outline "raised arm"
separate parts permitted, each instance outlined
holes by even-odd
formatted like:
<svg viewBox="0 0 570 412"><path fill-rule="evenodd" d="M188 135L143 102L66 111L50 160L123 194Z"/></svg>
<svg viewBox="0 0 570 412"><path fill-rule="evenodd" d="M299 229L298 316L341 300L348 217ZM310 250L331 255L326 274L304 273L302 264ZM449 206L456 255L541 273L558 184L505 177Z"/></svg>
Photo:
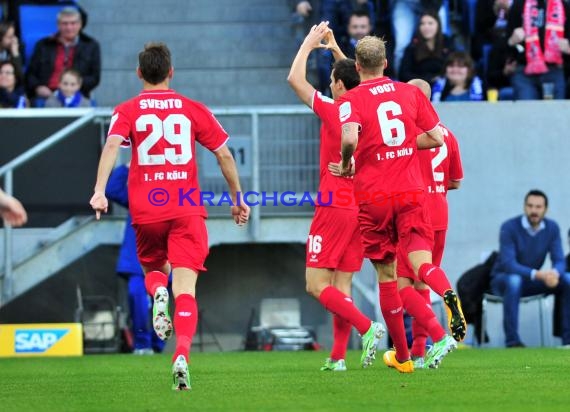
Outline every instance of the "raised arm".
<svg viewBox="0 0 570 412"><path fill-rule="evenodd" d="M328 22L322 22L318 25L314 25L309 32L300 47L294 59L287 79L288 83L303 103L312 108L312 100L315 89L308 81L306 77L306 69L308 57L313 49L327 47L322 42L328 31Z"/></svg>
<svg viewBox="0 0 570 412"><path fill-rule="evenodd" d="M348 58L342 51L338 45L332 29L329 29L324 39L325 44L327 49L328 49L332 52L334 60L337 61L342 60Z"/></svg>

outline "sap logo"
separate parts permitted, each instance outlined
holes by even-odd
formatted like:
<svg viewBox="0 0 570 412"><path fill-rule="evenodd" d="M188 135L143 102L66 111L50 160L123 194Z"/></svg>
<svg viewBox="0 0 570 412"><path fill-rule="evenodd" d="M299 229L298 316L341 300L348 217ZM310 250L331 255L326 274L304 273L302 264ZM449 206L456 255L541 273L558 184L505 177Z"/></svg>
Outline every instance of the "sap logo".
<svg viewBox="0 0 570 412"><path fill-rule="evenodd" d="M49 349L58 341L69 332L69 329L49 329L47 330L33 329L27 330L15 330L15 353L42 353Z"/></svg>

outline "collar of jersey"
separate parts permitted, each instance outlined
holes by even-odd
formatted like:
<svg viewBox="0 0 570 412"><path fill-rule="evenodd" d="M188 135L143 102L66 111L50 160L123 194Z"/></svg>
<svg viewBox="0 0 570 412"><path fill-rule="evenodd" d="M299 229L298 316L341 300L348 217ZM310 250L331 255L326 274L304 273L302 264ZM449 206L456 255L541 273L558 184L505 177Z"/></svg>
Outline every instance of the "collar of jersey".
<svg viewBox="0 0 570 412"><path fill-rule="evenodd" d="M142 94L165 94L174 93L174 90L170 89L161 89L163 90L158 89L156 90L143 90L139 93Z"/></svg>
<svg viewBox="0 0 570 412"><path fill-rule="evenodd" d="M368 80L362 81L360 84L360 86L368 85L376 83L380 83L389 81L393 81L391 79L385 76L384 76L380 78L376 78Z"/></svg>

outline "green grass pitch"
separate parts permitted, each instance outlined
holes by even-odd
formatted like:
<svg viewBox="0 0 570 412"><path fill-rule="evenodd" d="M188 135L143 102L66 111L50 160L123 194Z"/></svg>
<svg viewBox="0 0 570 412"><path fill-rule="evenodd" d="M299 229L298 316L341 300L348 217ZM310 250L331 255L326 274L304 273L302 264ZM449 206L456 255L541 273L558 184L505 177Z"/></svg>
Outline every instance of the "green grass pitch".
<svg viewBox="0 0 570 412"><path fill-rule="evenodd" d="M450 353L438 370L421 370L406 376L384 366L379 351L375 364L366 370L359 367L360 351L350 351L347 357L348 372L322 372L318 371L328 352L261 352L193 353L191 367L192 391L176 392L171 390L170 356L95 355L78 358L42 358L0 359L0 411L15 411L247 411L465 411L570 411L570 351L558 349L533 349L489 350L466 349Z"/></svg>

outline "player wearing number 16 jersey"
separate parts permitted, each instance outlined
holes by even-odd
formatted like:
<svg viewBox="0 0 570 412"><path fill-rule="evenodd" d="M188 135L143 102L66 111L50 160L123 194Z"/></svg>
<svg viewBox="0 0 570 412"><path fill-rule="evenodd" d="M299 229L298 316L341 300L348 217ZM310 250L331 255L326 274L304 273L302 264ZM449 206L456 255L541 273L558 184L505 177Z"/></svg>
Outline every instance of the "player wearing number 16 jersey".
<svg viewBox="0 0 570 412"><path fill-rule="evenodd" d="M357 220L357 208L353 205L342 204L335 199L336 192L342 189L349 193L353 191L353 179L331 175L326 166L331 162L339 162L340 127L337 107L332 99L323 96L306 80L306 66L308 57L312 50L325 46L320 42L324 40L331 49L336 60L331 74L331 91L335 99L358 85L360 81L355 69L354 60L346 59L336 44L333 33L325 22L312 27L294 59L288 78L288 82L301 100L312 109L322 122L320 136L320 178L319 191L325 203L332 197L331 205L316 207L307 242L306 267L306 291L320 302L333 316L333 333L334 341L330 356L320 370L327 371L346 371L345 356L350 334L353 324L362 336L363 350L361 361L363 367L369 366L374 359L377 344L384 331L383 325L372 321L360 312L353 302L351 297L352 276L354 272L360 270L363 259L363 252Z"/></svg>
<svg viewBox="0 0 570 412"><path fill-rule="evenodd" d="M137 96L118 106L113 113L106 143L101 156L94 193L90 203L99 219L101 212L107 212L108 203L104 193L109 176L115 163L120 146L132 146L132 158L128 181L128 199L136 236L137 254L145 273L146 290L154 297L153 312L153 326L159 338L166 339L172 334L172 323L169 312L168 275L172 268L174 301L174 328L176 332L176 345L173 360L173 389L179 390L190 389L190 378L188 368L189 355L192 339L196 330L198 313L195 291L198 272L205 270L204 262L208 253L208 241L205 223L206 211L200 204L195 145L196 141L214 153L229 187L233 204L237 204L237 194L240 190L239 178L233 158L226 144L229 136L205 106L176 93L168 87L173 74L169 49L162 43L150 43L140 52L137 73L143 84L143 91ZM247 222L250 213L247 205L231 207L235 223L241 225Z"/></svg>
<svg viewBox="0 0 570 412"><path fill-rule="evenodd" d="M382 75L387 64L384 42L379 38L368 36L358 42L356 49L356 67L361 79L361 84L341 97L339 103L339 114L342 127L342 174L351 174L350 161L354 153L356 166L355 183L355 192L368 195L359 197L359 221L365 249L365 256L371 259L378 273L380 292L380 306L396 351L391 353L390 364L401 372L413 372L414 366L408 351L403 322L403 306L396 280L396 252L398 247L403 248L415 272L421 280L454 294L444 272L432 263L433 234L424 199L424 186L416 149L442 146L443 141L438 117L429 101L417 87L405 83L395 82ZM436 327L437 321L432 311L423 303L423 298L411 287L408 300L427 323ZM426 132L419 136L415 132L419 129Z"/></svg>

